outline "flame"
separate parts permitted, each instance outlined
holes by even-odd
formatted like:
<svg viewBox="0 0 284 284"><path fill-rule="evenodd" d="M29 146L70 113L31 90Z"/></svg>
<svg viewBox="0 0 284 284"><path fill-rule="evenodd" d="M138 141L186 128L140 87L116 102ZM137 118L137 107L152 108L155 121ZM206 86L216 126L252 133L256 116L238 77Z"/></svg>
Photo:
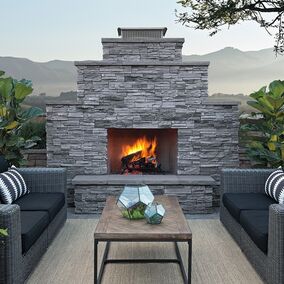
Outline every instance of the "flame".
<svg viewBox="0 0 284 284"><path fill-rule="evenodd" d="M137 153L132 159L132 161L134 161L141 158L156 158L156 153L155 153L157 146L157 139L155 136L154 139L147 139L146 136L142 136L144 137L139 138L131 145L123 145L122 148L122 157L132 154Z"/></svg>

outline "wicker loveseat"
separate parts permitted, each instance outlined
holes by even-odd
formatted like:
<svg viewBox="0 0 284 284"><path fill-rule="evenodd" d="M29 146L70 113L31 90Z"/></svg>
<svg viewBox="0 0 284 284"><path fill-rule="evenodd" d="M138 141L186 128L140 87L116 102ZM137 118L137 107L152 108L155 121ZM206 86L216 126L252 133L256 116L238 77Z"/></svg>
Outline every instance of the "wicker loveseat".
<svg viewBox="0 0 284 284"><path fill-rule="evenodd" d="M30 193L18 199L14 204L8 205L0 204L0 227L8 229L8 237L0 239L0 284L19 284L24 282L35 267L42 256L45 252L58 231L62 228L66 220L67 214L66 196L65 192L66 188L66 173L65 169L47 168L20 168L19 171L25 180Z"/></svg>
<svg viewBox="0 0 284 284"><path fill-rule="evenodd" d="M266 169L223 169L221 176L221 184L222 192L220 214L220 220L237 243L252 265L259 274L267 283L276 284L284 284L284 205L277 204L274 200L264 194L264 188L265 182L272 170Z"/></svg>

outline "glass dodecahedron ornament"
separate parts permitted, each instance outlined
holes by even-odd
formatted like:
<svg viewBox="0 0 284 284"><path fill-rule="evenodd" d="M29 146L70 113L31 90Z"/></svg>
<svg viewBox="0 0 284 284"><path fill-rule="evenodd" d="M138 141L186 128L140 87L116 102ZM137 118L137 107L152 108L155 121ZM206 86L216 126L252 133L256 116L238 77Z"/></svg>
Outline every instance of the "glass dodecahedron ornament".
<svg viewBox="0 0 284 284"><path fill-rule="evenodd" d="M163 205L156 203L158 202L153 202L146 207L144 215L146 219L149 224L160 224L165 214L165 210L163 206Z"/></svg>
<svg viewBox="0 0 284 284"><path fill-rule="evenodd" d="M118 199L117 204L122 213L123 217L130 219L141 219L145 218L144 213L146 208L149 203L153 202L154 198L154 197L152 193L147 185L126 185L123 191Z"/></svg>

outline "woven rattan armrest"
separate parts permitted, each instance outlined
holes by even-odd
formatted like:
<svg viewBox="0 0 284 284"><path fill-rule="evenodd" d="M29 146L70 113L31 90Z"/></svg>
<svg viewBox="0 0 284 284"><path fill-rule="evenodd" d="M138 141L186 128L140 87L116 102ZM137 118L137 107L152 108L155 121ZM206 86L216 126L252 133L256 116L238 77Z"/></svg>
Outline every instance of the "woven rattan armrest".
<svg viewBox="0 0 284 284"><path fill-rule="evenodd" d="M269 221L268 244L268 254L269 266L267 272L271 283L284 283L284 204L272 204L269 209Z"/></svg>
<svg viewBox="0 0 284 284"><path fill-rule="evenodd" d="M21 232L20 207L17 205L8 205L0 204L0 227L8 230L8 237L2 237L0 241L0 283L20 283L22 269L21 268L22 255Z"/></svg>

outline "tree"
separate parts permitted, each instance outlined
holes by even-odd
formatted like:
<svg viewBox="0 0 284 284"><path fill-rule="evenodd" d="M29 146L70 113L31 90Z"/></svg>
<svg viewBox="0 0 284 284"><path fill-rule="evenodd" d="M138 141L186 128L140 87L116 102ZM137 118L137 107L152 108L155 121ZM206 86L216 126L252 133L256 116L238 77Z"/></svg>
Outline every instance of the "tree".
<svg viewBox="0 0 284 284"><path fill-rule="evenodd" d="M183 8L190 9L190 12L187 11L183 12L176 12L179 22L189 27L202 30L211 30L210 36L212 36L218 32L222 26L228 25L228 27L243 21L252 21L256 22L267 31L270 35L275 34L275 44L274 49L277 54L284 54L284 0L273 1L273 0L268 1L256 0L219 0L215 1L209 0L181 0L176 3L181 4Z"/></svg>

